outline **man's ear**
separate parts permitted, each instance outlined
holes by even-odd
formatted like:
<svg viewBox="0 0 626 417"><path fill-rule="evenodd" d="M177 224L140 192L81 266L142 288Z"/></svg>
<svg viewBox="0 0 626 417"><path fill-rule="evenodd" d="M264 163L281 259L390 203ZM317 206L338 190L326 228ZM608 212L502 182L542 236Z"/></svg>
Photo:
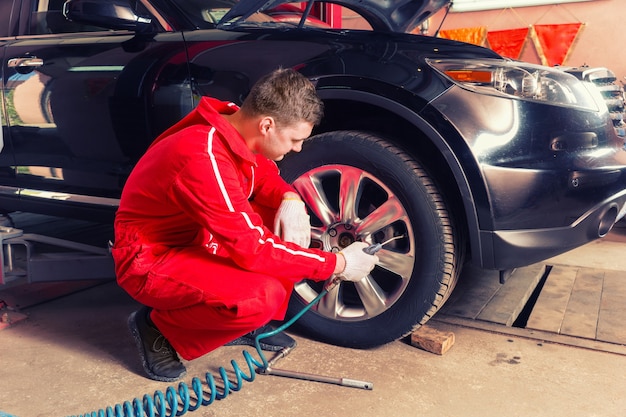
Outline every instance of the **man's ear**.
<svg viewBox="0 0 626 417"><path fill-rule="evenodd" d="M266 135L271 128L275 127L275 123L273 118L269 116L265 116L263 117L262 117L259 123L259 127L263 135Z"/></svg>

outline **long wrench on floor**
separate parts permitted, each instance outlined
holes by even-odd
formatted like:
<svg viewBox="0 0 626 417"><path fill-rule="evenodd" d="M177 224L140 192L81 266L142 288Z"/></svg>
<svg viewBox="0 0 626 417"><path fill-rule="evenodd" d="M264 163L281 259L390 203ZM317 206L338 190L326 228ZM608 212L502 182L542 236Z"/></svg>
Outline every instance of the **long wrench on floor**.
<svg viewBox="0 0 626 417"><path fill-rule="evenodd" d="M338 377L332 377L288 370L273 368L272 366L280 360L289 354L292 348L287 347L279 351L275 357L270 361L268 362L268 366L258 372L265 375L274 375L310 381L326 383L349 387L371 390L373 389L373 383L369 382L346 378Z"/></svg>

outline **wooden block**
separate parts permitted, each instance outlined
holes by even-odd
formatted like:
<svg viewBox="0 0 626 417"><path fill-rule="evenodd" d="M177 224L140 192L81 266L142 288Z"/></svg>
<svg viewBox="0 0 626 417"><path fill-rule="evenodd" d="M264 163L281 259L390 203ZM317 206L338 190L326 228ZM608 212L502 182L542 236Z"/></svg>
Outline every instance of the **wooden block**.
<svg viewBox="0 0 626 417"><path fill-rule="evenodd" d="M426 325L423 325L411 334L411 345L436 354L442 355L451 348L455 341L454 333L438 330Z"/></svg>

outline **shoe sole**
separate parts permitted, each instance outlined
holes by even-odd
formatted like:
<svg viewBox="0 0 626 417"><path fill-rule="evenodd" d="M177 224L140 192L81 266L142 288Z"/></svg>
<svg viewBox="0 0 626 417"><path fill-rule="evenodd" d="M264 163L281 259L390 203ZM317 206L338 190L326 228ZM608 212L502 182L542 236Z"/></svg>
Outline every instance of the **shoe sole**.
<svg viewBox="0 0 626 417"><path fill-rule="evenodd" d="M139 352L143 368L145 372L149 377L151 379L164 382L174 382L182 378L186 375L186 371L181 373L178 377L166 377L154 374L150 369L147 362L146 358L146 354L137 324L136 323L136 316L137 312L133 312L128 319L128 326Z"/></svg>
<svg viewBox="0 0 626 417"><path fill-rule="evenodd" d="M282 346L266 344L262 342L259 342L259 347L260 345L261 350L273 352L277 352L287 348L294 349L297 345L297 341L296 343L295 339L293 345L289 346ZM225 344L225 346L247 345L248 346L256 346L255 339L244 337L239 338Z"/></svg>

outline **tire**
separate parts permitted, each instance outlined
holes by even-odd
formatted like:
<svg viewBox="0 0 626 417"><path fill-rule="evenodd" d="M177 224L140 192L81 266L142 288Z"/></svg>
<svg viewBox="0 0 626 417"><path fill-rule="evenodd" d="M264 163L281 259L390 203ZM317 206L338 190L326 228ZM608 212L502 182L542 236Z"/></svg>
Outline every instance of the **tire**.
<svg viewBox="0 0 626 417"><path fill-rule="evenodd" d="M297 329L320 341L345 347L366 348L382 345L407 335L423 324L443 305L456 283L463 260L462 239L457 234L443 197L435 183L417 161L384 139L366 133L353 131L338 131L320 134L307 141L302 152L288 155L280 165L282 176L296 188L307 205L311 219L312 231L312 246L328 251L338 251L355 241L381 243L393 236L403 236L387 244L378 253L380 261L368 277L359 283L341 282L295 323ZM322 291L323 283L306 280L296 283L289 305L287 316L291 318Z"/></svg>

